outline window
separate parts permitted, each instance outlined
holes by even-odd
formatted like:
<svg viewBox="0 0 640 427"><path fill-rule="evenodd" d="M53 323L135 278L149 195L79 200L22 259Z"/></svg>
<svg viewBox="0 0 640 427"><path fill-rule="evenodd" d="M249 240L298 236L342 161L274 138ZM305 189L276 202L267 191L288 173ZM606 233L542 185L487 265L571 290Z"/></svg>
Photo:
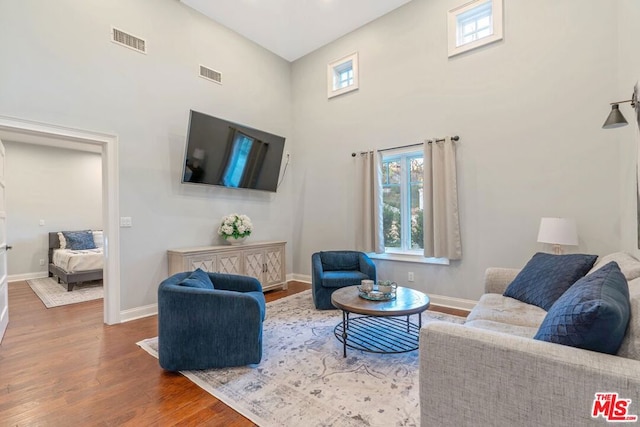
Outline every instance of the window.
<svg viewBox="0 0 640 427"><path fill-rule="evenodd" d="M353 54L333 62L328 65L328 96L329 98L358 89L359 85L358 80L358 53L353 53Z"/></svg>
<svg viewBox="0 0 640 427"><path fill-rule="evenodd" d="M462 53L467 51L502 39L502 0L475 0L464 5L449 11L448 25L449 37L449 57Z"/></svg>
<svg viewBox="0 0 640 427"><path fill-rule="evenodd" d="M390 253L405 253L422 255L424 246L423 221L424 208L423 203L423 151L413 151L383 155L382 165L383 207L383 230L385 245L385 252Z"/></svg>

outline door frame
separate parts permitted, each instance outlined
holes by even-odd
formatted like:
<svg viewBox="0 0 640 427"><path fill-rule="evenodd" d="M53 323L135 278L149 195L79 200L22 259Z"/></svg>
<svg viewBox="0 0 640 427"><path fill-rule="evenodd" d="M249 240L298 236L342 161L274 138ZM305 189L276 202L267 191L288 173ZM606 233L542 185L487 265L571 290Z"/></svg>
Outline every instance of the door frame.
<svg viewBox="0 0 640 427"><path fill-rule="evenodd" d="M119 229L119 190L118 167L118 139L116 135L76 129L12 117L0 116L0 140L19 142L96 152L101 153L102 161L102 209L104 240L104 324L115 324L121 322L120 303L120 252Z"/></svg>

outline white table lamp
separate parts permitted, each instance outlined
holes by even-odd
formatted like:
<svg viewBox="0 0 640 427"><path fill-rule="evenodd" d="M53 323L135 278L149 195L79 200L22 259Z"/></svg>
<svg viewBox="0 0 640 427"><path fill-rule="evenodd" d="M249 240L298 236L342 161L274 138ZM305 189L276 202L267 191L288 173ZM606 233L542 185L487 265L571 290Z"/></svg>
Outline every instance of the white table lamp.
<svg viewBox="0 0 640 427"><path fill-rule="evenodd" d="M567 245L578 246L578 239L576 223L574 219L562 218L541 218L539 232L537 242L553 244L553 254L563 254L563 250L562 245Z"/></svg>

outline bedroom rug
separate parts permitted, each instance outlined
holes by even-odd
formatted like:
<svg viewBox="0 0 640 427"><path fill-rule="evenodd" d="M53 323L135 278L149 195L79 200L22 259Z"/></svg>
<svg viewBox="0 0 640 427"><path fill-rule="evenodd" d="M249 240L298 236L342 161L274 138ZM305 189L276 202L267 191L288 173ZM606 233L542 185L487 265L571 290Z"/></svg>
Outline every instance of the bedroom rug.
<svg viewBox="0 0 640 427"><path fill-rule="evenodd" d="M267 317L263 326L263 358L259 365L244 367L181 372L190 380L259 426L419 426L418 351L394 355L374 354L348 349L346 359L342 354L342 345L334 335L334 326L343 319L339 310L318 311L313 307L311 291L308 290L267 304ZM462 323L464 318L428 311L423 314L423 325L432 319ZM157 337L141 341L137 344L157 358Z"/></svg>
<svg viewBox="0 0 640 427"><path fill-rule="evenodd" d="M41 300L47 308L55 307L89 301L103 298L103 284L101 280L97 281L86 282L82 284L76 284L71 292L67 291L66 285L58 284L55 278L48 277L44 278L26 280L31 288Z"/></svg>

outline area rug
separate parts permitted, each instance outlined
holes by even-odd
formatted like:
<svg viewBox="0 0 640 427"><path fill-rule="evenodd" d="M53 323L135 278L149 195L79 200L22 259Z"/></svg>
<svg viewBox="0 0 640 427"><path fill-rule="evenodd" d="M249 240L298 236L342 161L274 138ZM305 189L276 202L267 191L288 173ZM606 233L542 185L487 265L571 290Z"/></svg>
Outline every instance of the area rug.
<svg viewBox="0 0 640 427"><path fill-rule="evenodd" d="M46 278L33 279L26 281L47 308L79 303L103 298L103 284L101 280L88 282L75 285L72 291L67 291L66 285L59 284L55 278L48 277Z"/></svg>
<svg viewBox="0 0 640 427"><path fill-rule="evenodd" d="M259 365L245 367L181 372L190 380L259 426L419 426L418 351L393 355L374 354L348 349L347 358L343 358L342 344L334 337L334 326L343 319L339 310L318 311L314 308L310 291L306 291L267 304L267 317L263 326L263 358ZM464 318L428 311L423 314L423 326L427 321L440 320L462 323ZM141 341L137 344L157 358L157 337Z"/></svg>

